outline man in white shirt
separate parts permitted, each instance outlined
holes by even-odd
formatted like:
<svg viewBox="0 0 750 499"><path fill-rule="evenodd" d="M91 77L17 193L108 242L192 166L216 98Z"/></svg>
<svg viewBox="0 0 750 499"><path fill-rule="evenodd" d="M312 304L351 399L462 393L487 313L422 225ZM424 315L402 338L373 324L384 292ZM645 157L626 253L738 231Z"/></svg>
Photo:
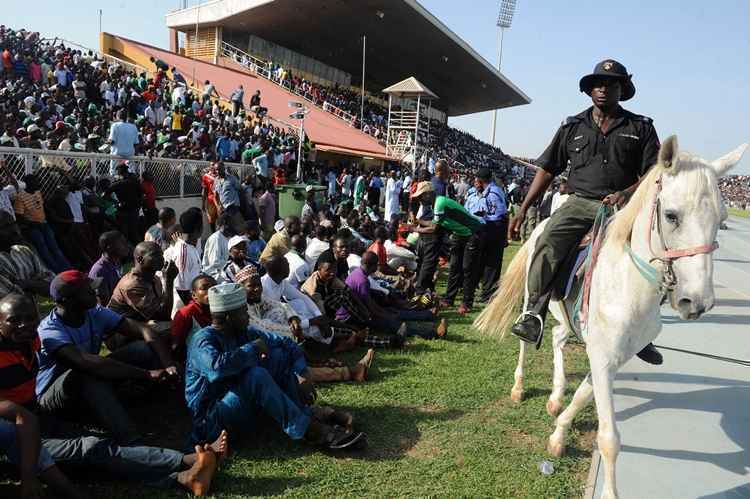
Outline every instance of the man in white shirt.
<svg viewBox="0 0 750 499"><path fill-rule="evenodd" d="M227 281L224 274L223 269L228 260L229 252L228 243L230 238L240 232L243 221L240 213L236 211L225 211L216 220L217 230L206 239L202 260L202 272L216 279L217 285Z"/></svg>
<svg viewBox="0 0 750 499"><path fill-rule="evenodd" d="M144 114L145 117L152 126L153 127L158 127L163 123L167 116L167 112L163 107L160 100L156 99L145 109Z"/></svg>
<svg viewBox="0 0 750 499"><path fill-rule="evenodd" d="M329 240L331 235L331 229L323 225L319 225L316 230L316 236L310 240L305 251L305 260L311 268L314 268L321 253L322 253L330 248L330 244Z"/></svg>
<svg viewBox="0 0 750 499"><path fill-rule="evenodd" d="M112 145L111 154L126 159L132 157L135 153L135 145L139 143L138 134L138 128L128 119L127 111L123 109L117 112L117 121L112 123L109 134L108 143ZM116 166L118 162L115 160L110 161L110 175L114 177L116 173Z"/></svg>
<svg viewBox="0 0 750 499"><path fill-rule="evenodd" d="M393 215L400 213L400 199L402 187L402 182L397 177L397 171L393 169L386 184L385 201L385 217L384 219L386 223L390 223Z"/></svg>
<svg viewBox="0 0 750 499"><path fill-rule="evenodd" d="M307 263L304 257L306 246L305 236L300 235L296 235L291 238L291 244L290 251L283 256L288 260L290 272L287 280L291 285L297 289L308 279L312 272L312 266Z"/></svg>
<svg viewBox="0 0 750 499"><path fill-rule="evenodd" d="M199 208L193 207L180 215L179 221L182 232L174 245L169 247L164 253L165 262L174 262L178 270L173 286L174 292L171 316L173 317L176 312L191 300L192 282L201 272L201 251L199 247L199 241L203 226L203 213Z"/></svg>
<svg viewBox="0 0 750 499"><path fill-rule="evenodd" d="M341 190L342 190L342 194L344 198L350 198L352 194L352 176L347 169L344 169L340 184Z"/></svg>
<svg viewBox="0 0 750 499"><path fill-rule="evenodd" d="M315 322L322 321L327 322L312 299L290 284L287 279L289 275L289 264L285 257L273 256L265 262L267 274L261 278L263 289L262 296L268 300L287 303L299 317L304 336L325 344L330 344L334 338L329 328L325 328L328 336L324 336L320 329L317 325L311 324L311 320Z"/></svg>

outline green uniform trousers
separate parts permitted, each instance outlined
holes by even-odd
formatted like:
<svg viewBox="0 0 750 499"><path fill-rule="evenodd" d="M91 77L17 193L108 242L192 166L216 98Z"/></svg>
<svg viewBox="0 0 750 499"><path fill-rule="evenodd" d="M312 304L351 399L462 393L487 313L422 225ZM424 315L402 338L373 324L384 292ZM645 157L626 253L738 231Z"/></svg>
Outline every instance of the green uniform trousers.
<svg viewBox="0 0 750 499"><path fill-rule="evenodd" d="M529 309L537 311L538 308L546 308L547 300L545 296L550 291L560 269L567 259L570 253L592 227L601 202L600 200L582 198L572 194L565 203L556 211L551 216L535 245L535 251L529 268L528 277Z"/></svg>

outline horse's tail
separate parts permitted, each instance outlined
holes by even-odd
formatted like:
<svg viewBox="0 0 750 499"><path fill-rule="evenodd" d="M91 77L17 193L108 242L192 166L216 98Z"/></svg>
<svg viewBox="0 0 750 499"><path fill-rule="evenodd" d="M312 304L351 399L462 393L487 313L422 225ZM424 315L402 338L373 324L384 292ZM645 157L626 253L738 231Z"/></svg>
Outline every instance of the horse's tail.
<svg viewBox="0 0 750 499"><path fill-rule="evenodd" d="M512 260L501 280L501 284L490 302L476 319L473 324L482 334L502 338L510 325L515 319L524 297L527 271L527 260L530 255L530 243L533 239L524 244L518 251Z"/></svg>

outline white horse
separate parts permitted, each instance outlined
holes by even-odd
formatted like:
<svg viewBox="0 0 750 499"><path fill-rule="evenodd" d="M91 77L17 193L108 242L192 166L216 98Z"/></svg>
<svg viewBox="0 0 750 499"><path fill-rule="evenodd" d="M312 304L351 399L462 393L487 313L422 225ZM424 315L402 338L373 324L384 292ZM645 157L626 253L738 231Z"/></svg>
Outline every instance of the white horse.
<svg viewBox="0 0 750 499"><path fill-rule="evenodd" d="M712 162L678 151L677 138L672 136L663 143L658 155L658 161L647 174L627 205L615 215L609 226L592 275L587 324L584 335L591 370L577 389L569 406L557 417L555 429L548 440L548 452L555 456L563 455L565 436L575 415L594 397L598 416L597 444L604 461L605 480L602 498L617 498L615 466L620 444L613 404L613 380L620 366L655 339L661 330L660 305L665 292L682 319L696 319L714 306L712 254L719 225L727 217L716 181L738 162L748 145L744 144L729 154ZM512 261L496 295L475 322L475 326L484 334L502 337L517 315L524 294L524 284L536 241L544 227L542 223ZM559 324L552 329L554 358L553 389L547 403L547 412L554 418L563 407L565 380L562 351L571 328L580 326L570 322L570 302L552 301L550 311ZM527 345L522 340L511 398L517 402L523 399L523 363ZM649 271L653 272L651 282L643 276Z"/></svg>

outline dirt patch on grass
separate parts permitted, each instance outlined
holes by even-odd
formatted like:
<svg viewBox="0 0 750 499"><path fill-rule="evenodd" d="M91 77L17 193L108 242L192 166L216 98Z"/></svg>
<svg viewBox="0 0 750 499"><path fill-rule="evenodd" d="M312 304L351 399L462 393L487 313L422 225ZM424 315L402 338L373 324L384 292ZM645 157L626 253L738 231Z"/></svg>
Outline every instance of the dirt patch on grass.
<svg viewBox="0 0 750 499"><path fill-rule="evenodd" d="M443 452L438 443L432 439L421 439L408 449L404 449L406 455L411 458L418 459L432 459L440 457Z"/></svg>
<svg viewBox="0 0 750 499"><path fill-rule="evenodd" d="M517 428L509 427L504 431L505 437L505 442L510 446L516 448L523 449L530 452L537 452L544 446L541 438L531 435Z"/></svg>

